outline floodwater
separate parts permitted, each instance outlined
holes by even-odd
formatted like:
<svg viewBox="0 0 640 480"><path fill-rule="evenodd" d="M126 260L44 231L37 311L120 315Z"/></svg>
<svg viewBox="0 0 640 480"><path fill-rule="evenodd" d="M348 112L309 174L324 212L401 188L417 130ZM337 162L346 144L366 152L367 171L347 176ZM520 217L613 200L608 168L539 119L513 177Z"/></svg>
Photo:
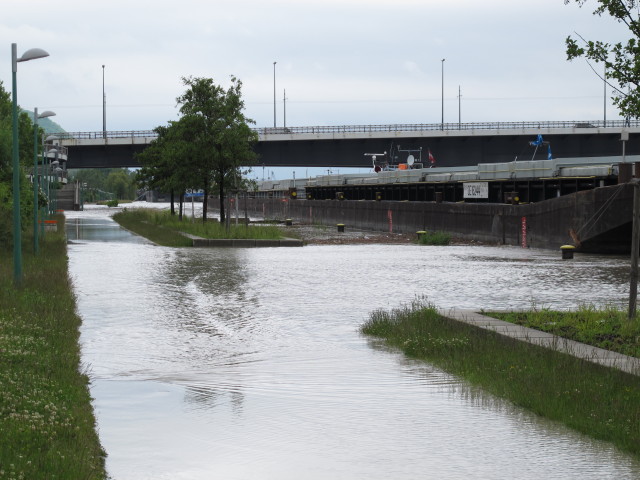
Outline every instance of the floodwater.
<svg viewBox="0 0 640 480"><path fill-rule="evenodd" d="M409 245L354 245L251 249L175 249L155 246L121 229L108 216L106 208L68 213L67 228L71 274L83 323L81 338L84 363L88 366L101 441L108 454L107 469L114 480L169 479L483 479L640 479L640 462L608 444L590 439L511 405L425 363L414 361L359 333L358 328L374 309L398 307L424 295L438 307L487 308L574 307L581 303L625 305L628 293L628 258L579 255L572 261L561 261L559 252L503 247L424 247Z"/></svg>

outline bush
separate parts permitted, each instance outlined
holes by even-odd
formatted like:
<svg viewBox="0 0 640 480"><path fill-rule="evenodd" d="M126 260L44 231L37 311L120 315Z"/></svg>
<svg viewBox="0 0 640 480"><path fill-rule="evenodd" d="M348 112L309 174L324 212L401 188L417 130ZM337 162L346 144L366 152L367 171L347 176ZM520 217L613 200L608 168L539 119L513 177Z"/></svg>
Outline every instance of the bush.
<svg viewBox="0 0 640 480"><path fill-rule="evenodd" d="M450 244L451 237L448 233L435 231L437 232L426 232L419 234L418 244L422 245L441 246Z"/></svg>

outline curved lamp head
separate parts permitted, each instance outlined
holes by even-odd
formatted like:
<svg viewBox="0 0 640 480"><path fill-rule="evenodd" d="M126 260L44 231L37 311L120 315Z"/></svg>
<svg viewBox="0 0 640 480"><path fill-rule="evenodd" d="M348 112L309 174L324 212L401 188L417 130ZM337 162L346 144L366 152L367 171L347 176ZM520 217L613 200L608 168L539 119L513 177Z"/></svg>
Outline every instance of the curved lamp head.
<svg viewBox="0 0 640 480"><path fill-rule="evenodd" d="M17 62L22 62L42 58L49 56L49 53L42 49L38 48L33 48L26 51L21 57L17 59Z"/></svg>
<svg viewBox="0 0 640 480"><path fill-rule="evenodd" d="M44 118L54 116L56 115L56 113L52 111L44 111L38 115L38 118Z"/></svg>

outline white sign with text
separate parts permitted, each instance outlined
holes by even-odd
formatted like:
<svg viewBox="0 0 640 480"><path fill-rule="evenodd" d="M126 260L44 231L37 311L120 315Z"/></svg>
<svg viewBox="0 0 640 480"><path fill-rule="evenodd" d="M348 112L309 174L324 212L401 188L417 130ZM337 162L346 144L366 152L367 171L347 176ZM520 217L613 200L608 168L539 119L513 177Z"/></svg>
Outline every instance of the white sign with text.
<svg viewBox="0 0 640 480"><path fill-rule="evenodd" d="M489 199L489 193L488 182L465 182L464 185L464 193L463 198L478 199Z"/></svg>

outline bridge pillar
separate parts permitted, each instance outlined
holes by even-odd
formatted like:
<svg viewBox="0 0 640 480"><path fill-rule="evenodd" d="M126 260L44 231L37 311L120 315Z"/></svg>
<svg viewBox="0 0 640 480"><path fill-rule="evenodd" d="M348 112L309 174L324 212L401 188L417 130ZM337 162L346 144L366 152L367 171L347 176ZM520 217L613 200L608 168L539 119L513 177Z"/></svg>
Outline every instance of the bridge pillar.
<svg viewBox="0 0 640 480"><path fill-rule="evenodd" d="M620 163L618 166L619 170L618 179L618 184L627 183L632 180L632 164L626 163Z"/></svg>

